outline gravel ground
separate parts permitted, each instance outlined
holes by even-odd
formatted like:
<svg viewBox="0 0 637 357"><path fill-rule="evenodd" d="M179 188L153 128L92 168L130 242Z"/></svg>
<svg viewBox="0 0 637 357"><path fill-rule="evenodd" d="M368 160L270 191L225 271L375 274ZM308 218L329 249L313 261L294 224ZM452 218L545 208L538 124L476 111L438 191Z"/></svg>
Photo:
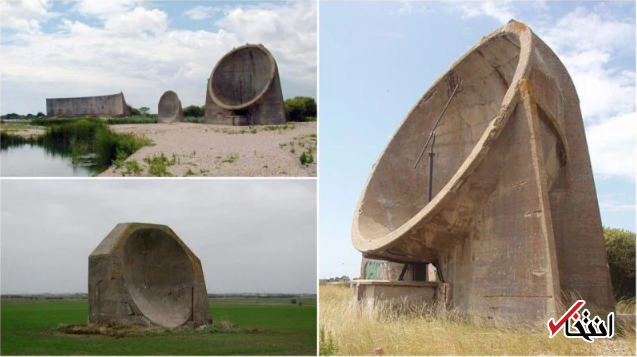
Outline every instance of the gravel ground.
<svg viewBox="0 0 637 357"><path fill-rule="evenodd" d="M32 128L34 129L29 129L12 132L11 133L13 134L22 136L27 137L43 135L46 131L44 129Z"/></svg>
<svg viewBox="0 0 637 357"><path fill-rule="evenodd" d="M170 160L175 159L175 164L165 167L173 176L209 176L254 177L264 176L315 177L317 170L315 162L304 165L300 162L301 153L311 150L314 161L316 161L317 130L315 122L310 123L293 123L283 126L264 126L246 127L211 125L188 123L111 125L114 131L122 133L133 133L151 139L155 145L141 148L125 161L136 161L143 171L137 176L148 176L149 165L143 159L157 157L162 154ZM112 166L98 176L105 177L122 177L127 168Z"/></svg>
<svg viewBox="0 0 637 357"><path fill-rule="evenodd" d="M21 123L2 123L2 130L13 135L17 135L25 137L37 136L42 135L46 132L42 127L33 126Z"/></svg>

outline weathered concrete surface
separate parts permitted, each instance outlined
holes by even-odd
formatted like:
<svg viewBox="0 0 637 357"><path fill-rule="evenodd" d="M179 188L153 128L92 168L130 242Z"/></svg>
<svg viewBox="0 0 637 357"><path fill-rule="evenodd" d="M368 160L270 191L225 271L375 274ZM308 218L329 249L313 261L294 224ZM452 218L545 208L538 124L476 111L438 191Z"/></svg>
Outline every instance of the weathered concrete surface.
<svg viewBox="0 0 637 357"><path fill-rule="evenodd" d="M149 326L156 325L172 328L186 325L198 326L212 323L201 263L194 254L168 226L142 223L122 223L115 227L89 256L89 322L119 325L140 325Z"/></svg>
<svg viewBox="0 0 637 357"><path fill-rule="evenodd" d="M450 284L452 305L490 316L538 319L555 315L563 291L578 293L590 305L609 311L615 309L598 205L578 97L573 82L557 56L524 24L512 21L483 39L455 63L448 72L438 79L411 110L374 166L356 209L352 229L352 243L366 257L406 263L433 263L439 266L443 281ZM429 158L426 153L418 165L414 167L429 135L457 84L458 89L435 131L432 201L428 202Z"/></svg>
<svg viewBox="0 0 637 357"><path fill-rule="evenodd" d="M158 121L163 123L184 122L184 116L182 106L178 96L174 91L166 91L160 98L158 105Z"/></svg>
<svg viewBox="0 0 637 357"><path fill-rule="evenodd" d="M263 45L252 45L248 44L234 49L224 56L215 66L207 83L204 123L226 125L271 125L282 124L286 123L280 80L276 61L268 50Z"/></svg>
<svg viewBox="0 0 637 357"><path fill-rule="evenodd" d="M433 282L409 281L357 280L353 280L351 284L354 294L354 300L363 306L369 308L373 307L379 304L403 310L409 310L415 306L418 307L426 304L430 305L435 303L443 305L447 303L449 284Z"/></svg>
<svg viewBox="0 0 637 357"><path fill-rule="evenodd" d="M124 97L122 92L111 95L87 97L63 98L46 98L47 112L47 116L125 116L129 116L130 114Z"/></svg>

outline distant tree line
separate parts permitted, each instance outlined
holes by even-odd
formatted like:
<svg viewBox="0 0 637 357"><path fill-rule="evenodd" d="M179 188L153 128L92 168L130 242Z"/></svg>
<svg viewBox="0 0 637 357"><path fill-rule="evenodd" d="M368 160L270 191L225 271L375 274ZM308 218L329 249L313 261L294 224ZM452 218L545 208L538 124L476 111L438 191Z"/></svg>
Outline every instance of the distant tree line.
<svg viewBox="0 0 637 357"><path fill-rule="evenodd" d="M297 122L316 121L317 115L317 105L314 98L299 96L285 100L284 105L285 116L287 121ZM192 117L199 118L204 116L205 106L189 105L183 109L184 117ZM15 113L11 113L1 116L1 119L14 119L39 118L46 117L45 113L39 112L35 115L31 114L21 115ZM145 107L137 108L127 105L129 112L131 116L156 116L156 114L149 114L151 108Z"/></svg>
<svg viewBox="0 0 637 357"><path fill-rule="evenodd" d="M9 113L5 115L0 116L0 119L14 119L39 118L46 117L45 113L39 112L35 115L31 114L24 115L20 115L16 113Z"/></svg>
<svg viewBox="0 0 637 357"><path fill-rule="evenodd" d="M130 105L126 105L129 111L130 116L155 116L157 115L149 114L150 108L146 107L135 108Z"/></svg>

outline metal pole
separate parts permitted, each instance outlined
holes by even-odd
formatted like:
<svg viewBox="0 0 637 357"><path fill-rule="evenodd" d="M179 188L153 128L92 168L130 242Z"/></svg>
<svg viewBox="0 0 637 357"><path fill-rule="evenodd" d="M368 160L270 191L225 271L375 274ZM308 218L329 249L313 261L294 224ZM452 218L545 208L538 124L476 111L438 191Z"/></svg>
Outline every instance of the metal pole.
<svg viewBox="0 0 637 357"><path fill-rule="evenodd" d="M400 281L404 280L404 276L407 270L408 266L408 264L404 264L404 265L401 272L398 280Z"/></svg>
<svg viewBox="0 0 637 357"><path fill-rule="evenodd" d="M457 90L459 86L459 84L457 84L454 89L444 108L431 131L427 141L426 142L413 168L415 169L419 162L426 149L429 142L432 138L437 127L439 123L447 109Z"/></svg>
<svg viewBox="0 0 637 357"><path fill-rule="evenodd" d="M191 321L194 321L194 287L195 286L191 287Z"/></svg>
<svg viewBox="0 0 637 357"><path fill-rule="evenodd" d="M428 201L429 203L432 199L432 195L433 175L433 161L435 154L433 151L436 136L434 131L433 135L433 139L431 147L431 150L429 154L429 172L428 193Z"/></svg>

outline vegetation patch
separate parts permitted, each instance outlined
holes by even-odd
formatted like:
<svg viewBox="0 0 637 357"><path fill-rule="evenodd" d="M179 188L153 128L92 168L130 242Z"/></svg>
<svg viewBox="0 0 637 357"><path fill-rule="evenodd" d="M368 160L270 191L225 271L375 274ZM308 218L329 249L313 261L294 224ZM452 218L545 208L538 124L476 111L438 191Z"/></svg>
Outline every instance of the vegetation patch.
<svg viewBox="0 0 637 357"><path fill-rule="evenodd" d="M323 332L319 334L319 348L322 355L338 354L343 355L372 355L379 351L385 355L635 355L635 333L627 331L623 336L617 335L610 339L598 339L592 344L579 339L568 339L560 333L551 339L546 326L546 321L523 327L508 326L505 321L493 321L487 322L477 317L462 313L456 310L437 310L433 308L418 309L406 314L400 314L386 305L378 304L371 309L365 309L352 303L352 291L348 287L327 285L320 287L320 308L319 316Z"/></svg>
<svg viewBox="0 0 637 357"><path fill-rule="evenodd" d="M199 124L203 123L204 119L204 117L202 116L197 116L199 117L193 116L186 116L184 119L185 122L193 123L197 123Z"/></svg>
<svg viewBox="0 0 637 357"><path fill-rule="evenodd" d="M151 157L147 157L143 159L149 166L148 172L149 176L164 177L169 177L174 175L168 171L168 167L175 165L178 160L174 153L172 159L168 159L162 152L159 156L154 155Z"/></svg>
<svg viewBox="0 0 637 357"><path fill-rule="evenodd" d="M632 298L634 307L636 273L636 263L635 259L636 255L636 237L635 233L622 229L604 228L604 233L605 245L607 253L614 297L618 301Z"/></svg>
<svg viewBox="0 0 637 357"><path fill-rule="evenodd" d="M258 333L264 331L257 328L241 328L236 324L229 321L214 321L213 325L206 325L195 328L191 327L167 328L156 326L144 327L146 326L122 326L99 324L60 324L58 327L51 330L52 332L70 335L78 335L99 336L109 338L131 338L149 336L174 336L197 335L203 335L213 333Z"/></svg>
<svg viewBox="0 0 637 357"><path fill-rule="evenodd" d="M212 130L217 133L221 133L230 135L247 134L255 134L262 131L276 131L280 133L287 130L292 130L296 128L296 125L286 124L284 125L273 125L253 126L241 127L240 129L224 128L219 129L213 128Z"/></svg>
<svg viewBox="0 0 637 357"><path fill-rule="evenodd" d="M126 158L143 146L153 144L148 139L130 134L121 134L113 132L104 121L97 119L75 119L71 120L61 119L33 119L37 120L48 120L44 135L25 137L3 132L1 132L3 145L35 144L47 146L61 146L69 149L73 164L82 163L99 169L103 169L111 165L114 161Z"/></svg>
<svg viewBox="0 0 637 357"><path fill-rule="evenodd" d="M317 113L317 107L316 103L314 99L310 97L295 97L290 99L285 100L284 104L284 108L287 121L305 122L310 121L316 121Z"/></svg>
<svg viewBox="0 0 637 357"><path fill-rule="evenodd" d="M124 165L125 171L122 172L122 176L139 176L142 172L143 170L137 162L136 160L132 160L124 162Z"/></svg>
<svg viewBox="0 0 637 357"><path fill-rule="evenodd" d="M226 157L226 158L221 161L224 163L233 163L238 159L238 155L232 154L231 154Z"/></svg>
<svg viewBox="0 0 637 357"><path fill-rule="evenodd" d="M0 133L0 142L2 148L6 148L12 146L27 144L42 144L44 141L42 136L25 136L13 134L9 132L2 130Z"/></svg>
<svg viewBox="0 0 637 357"><path fill-rule="evenodd" d="M285 299L288 303L277 305L251 299L238 303L232 301L216 302L220 299L210 299L210 308L215 324L201 328L178 328L174 329L134 327L128 328L93 325L86 325L88 308L87 300L64 300L58 301L19 299L8 299L2 298L2 342L0 346L2 355L210 355L316 355L316 306L308 303L301 306L289 304L289 299Z"/></svg>
<svg viewBox="0 0 637 357"><path fill-rule="evenodd" d="M310 164L314 162L314 158L311 150L307 149L309 150L303 152L300 157L299 159L300 159L301 164L305 165Z"/></svg>

